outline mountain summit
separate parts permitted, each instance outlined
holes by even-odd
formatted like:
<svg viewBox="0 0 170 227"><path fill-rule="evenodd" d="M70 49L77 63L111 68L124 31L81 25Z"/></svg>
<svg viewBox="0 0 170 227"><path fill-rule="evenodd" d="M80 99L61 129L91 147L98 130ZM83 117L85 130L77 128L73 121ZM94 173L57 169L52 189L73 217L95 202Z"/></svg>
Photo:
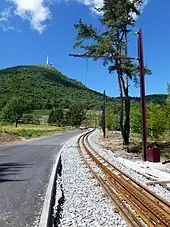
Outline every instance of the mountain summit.
<svg viewBox="0 0 170 227"><path fill-rule="evenodd" d="M68 108L70 104L78 103L82 103L89 108L93 107L97 105L100 106L102 101L102 94L87 88L86 86L79 81L71 79L64 75L51 65L44 64L42 65L30 65L18 66L0 70L0 88L1 86L0 95L0 109L3 108L8 101L13 96L19 96L25 99L29 99L33 105L33 109L39 110L42 109L51 109L60 105L64 108Z"/></svg>

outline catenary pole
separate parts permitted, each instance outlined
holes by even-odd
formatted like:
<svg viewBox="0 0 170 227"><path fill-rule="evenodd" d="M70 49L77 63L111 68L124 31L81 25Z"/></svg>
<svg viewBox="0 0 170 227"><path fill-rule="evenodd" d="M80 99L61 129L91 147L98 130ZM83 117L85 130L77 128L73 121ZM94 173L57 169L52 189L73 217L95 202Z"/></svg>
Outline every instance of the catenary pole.
<svg viewBox="0 0 170 227"><path fill-rule="evenodd" d="M145 90L145 86L144 69L144 63L143 48L142 33L142 29L140 29L138 33L138 54L139 60L140 78L140 86L141 102L142 120L142 151L143 161L146 161L147 159L147 134L146 117L146 105Z"/></svg>

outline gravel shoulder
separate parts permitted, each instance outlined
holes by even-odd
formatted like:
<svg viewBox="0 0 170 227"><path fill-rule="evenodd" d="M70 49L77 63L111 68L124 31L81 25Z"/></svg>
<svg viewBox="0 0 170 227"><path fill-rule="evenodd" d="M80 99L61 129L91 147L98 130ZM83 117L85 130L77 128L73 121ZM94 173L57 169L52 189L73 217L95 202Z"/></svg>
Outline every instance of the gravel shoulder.
<svg viewBox="0 0 170 227"><path fill-rule="evenodd" d="M61 158L61 171L57 176L56 199L54 209L54 222L53 227L66 227L70 226L75 227L100 227L127 226L125 222L120 215L116 211L98 183L92 176L88 169L85 165L79 153L77 145L78 135L67 142L63 148ZM147 186L146 182L161 179L170 179L170 174L165 171L161 171L158 166L157 169L151 165L142 163L137 163L140 161L130 160L125 158L119 157L117 152L116 154L109 150L104 148L100 141L99 130L97 130L90 135L89 140L91 145L95 149L103 156L123 171L125 172L145 186ZM158 195L170 202L170 188L166 185L156 185L147 187Z"/></svg>
<svg viewBox="0 0 170 227"><path fill-rule="evenodd" d="M0 145L7 144L7 143L16 141L20 141L22 139L20 137L15 135L11 135L7 133L3 132L0 132Z"/></svg>
<svg viewBox="0 0 170 227"><path fill-rule="evenodd" d="M157 185L147 186L147 182L152 181L170 180L170 169L165 165L160 164L162 163L157 163L143 162L138 159L136 160L134 159L130 160L121 156L121 157L118 156L118 152L114 152L105 148L104 147L100 142L100 134L99 130L96 130L95 132L91 134L89 138L90 142L94 149L96 149L100 154L111 162L123 171L142 184L158 195L170 202L170 186L169 184L161 185Z"/></svg>
<svg viewBox="0 0 170 227"><path fill-rule="evenodd" d="M0 226L7 227L30 227L37 226L40 217L47 188L53 166L56 159L56 156L65 142L74 136L83 132L78 131L74 132L70 132L58 135L45 137L32 140L28 141L16 142L12 143L9 145L0 146Z"/></svg>
<svg viewBox="0 0 170 227"><path fill-rule="evenodd" d="M62 168L61 175L58 175L57 186L57 192L56 203L54 208L54 212L55 220L54 227L58 226L61 227L69 227L67 226L82 227L84 226L89 227L97 227L126 226L125 222L119 214L114 210L113 206L105 195L97 181L94 179L85 165L79 154L77 146L77 141L78 137L77 136L72 139L63 147L63 151L61 157Z"/></svg>

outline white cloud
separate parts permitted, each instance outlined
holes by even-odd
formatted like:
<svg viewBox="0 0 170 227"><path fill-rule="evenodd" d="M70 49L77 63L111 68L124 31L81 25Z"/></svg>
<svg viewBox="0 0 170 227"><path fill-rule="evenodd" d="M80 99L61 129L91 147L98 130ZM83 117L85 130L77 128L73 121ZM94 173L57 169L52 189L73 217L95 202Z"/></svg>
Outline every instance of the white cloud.
<svg viewBox="0 0 170 227"><path fill-rule="evenodd" d="M6 9L5 10L0 12L0 26L3 30L3 31L7 32L5 31L19 31L19 30L10 25L9 20L11 16L12 18L12 7Z"/></svg>
<svg viewBox="0 0 170 227"><path fill-rule="evenodd" d="M149 2L149 0L143 0L143 4L139 6L140 5L137 6L141 13L142 14L144 9ZM135 20L139 19L138 18L138 14L137 16L134 12L132 15ZM132 1L134 0L129 0Z"/></svg>
<svg viewBox="0 0 170 227"><path fill-rule="evenodd" d="M32 28L32 29L36 30L40 33L41 33L46 29L47 25L47 21L51 19L51 12L48 6L56 0L4 0L11 4L11 7L7 8L0 12L0 26L4 31L11 30L15 30L13 26L10 25L10 18L17 15L18 16L25 20L29 21Z"/></svg>
<svg viewBox="0 0 170 227"><path fill-rule="evenodd" d="M50 0L9 0L14 4L15 10L14 8L14 13L22 18L22 19L27 20L30 22L32 28L36 30L40 33L42 33L45 29L47 27L46 22L47 20L51 19L51 13L49 8L49 4L53 2Z"/></svg>
<svg viewBox="0 0 170 227"><path fill-rule="evenodd" d="M24 20L28 20L29 21L32 28L32 29L36 30L40 33L42 33L47 27L47 21L51 19L52 15L52 14L49 7L53 2L59 2L59 0L4 0L11 4L11 7L8 8L1 12L0 13L0 25L3 29L4 30L14 30L14 27L9 24L10 18L16 15L20 17ZM97 11L95 8L101 8L103 5L103 0L60 0L66 2L72 1L76 1L85 5L89 7L89 8L92 13L101 15L102 13ZM144 8L149 1L150 0L144 0L144 3L141 8L142 12ZM134 15L134 18L136 18L136 15ZM132 1L134 0L129 0Z"/></svg>
<svg viewBox="0 0 170 227"><path fill-rule="evenodd" d="M16 29L16 28L8 24L0 24L0 26L3 30L4 32L11 31L15 31L20 32L21 30L20 29Z"/></svg>
<svg viewBox="0 0 170 227"><path fill-rule="evenodd" d="M96 8L101 8L103 5L103 0L78 0L79 2L89 7L93 14L94 13L101 15L99 14L102 14L95 9Z"/></svg>
<svg viewBox="0 0 170 227"><path fill-rule="evenodd" d="M95 8L101 8L103 5L103 0L76 0L83 4L87 6L89 6L90 10L94 13L101 15L102 13L97 11ZM149 0L144 0L144 2L142 6L140 7L141 9L139 10L143 11L143 10L147 4L148 4ZM134 16L136 18L137 18L135 14ZM134 0L129 0L132 1Z"/></svg>
<svg viewBox="0 0 170 227"><path fill-rule="evenodd" d="M6 22L9 20L9 19L11 15L11 12L12 8L9 8L5 9L6 10L0 12L0 22L3 22L1 21Z"/></svg>

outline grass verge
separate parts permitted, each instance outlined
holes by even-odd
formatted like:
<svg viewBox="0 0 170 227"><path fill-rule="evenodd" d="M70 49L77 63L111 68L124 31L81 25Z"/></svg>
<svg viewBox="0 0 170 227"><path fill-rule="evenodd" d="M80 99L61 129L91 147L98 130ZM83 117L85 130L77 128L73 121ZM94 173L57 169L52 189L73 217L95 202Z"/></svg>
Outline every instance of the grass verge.
<svg viewBox="0 0 170 227"><path fill-rule="evenodd" d="M49 135L53 135L58 132L62 132L71 130L73 128L69 127L60 127L44 125L29 125L23 124L25 125L19 125L16 129L15 125L2 125L0 126L0 130L1 138L0 143L8 142L12 141L17 140L21 137L28 139L29 138L42 136ZM2 136L3 134L3 138ZM10 139L11 137L11 141Z"/></svg>
<svg viewBox="0 0 170 227"><path fill-rule="evenodd" d="M166 160L170 160L170 148L168 152L165 152L161 153L161 158L165 159Z"/></svg>

